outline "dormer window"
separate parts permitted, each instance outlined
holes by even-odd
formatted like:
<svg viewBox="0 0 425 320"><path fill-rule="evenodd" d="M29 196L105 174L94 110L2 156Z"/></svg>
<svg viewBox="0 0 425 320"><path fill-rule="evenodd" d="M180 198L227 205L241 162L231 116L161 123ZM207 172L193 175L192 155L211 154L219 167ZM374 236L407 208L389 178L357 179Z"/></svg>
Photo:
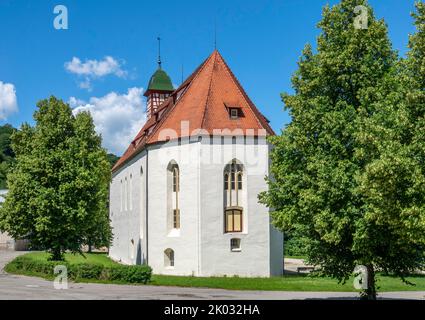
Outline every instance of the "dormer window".
<svg viewBox="0 0 425 320"><path fill-rule="evenodd" d="M243 111L242 113L242 108L239 103L235 102L231 102L233 103L224 103L224 105L229 115L229 117L230 119L235 120L240 118L244 116Z"/></svg>
<svg viewBox="0 0 425 320"><path fill-rule="evenodd" d="M236 108L231 108L229 109L230 113L230 118L233 119L238 119L239 117L239 110Z"/></svg>

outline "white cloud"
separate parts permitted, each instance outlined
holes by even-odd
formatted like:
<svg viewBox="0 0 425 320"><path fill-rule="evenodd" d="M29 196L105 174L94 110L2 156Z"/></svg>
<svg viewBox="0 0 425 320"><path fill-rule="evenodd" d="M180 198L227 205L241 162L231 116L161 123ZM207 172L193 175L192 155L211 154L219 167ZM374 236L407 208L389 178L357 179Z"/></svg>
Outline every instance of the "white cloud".
<svg viewBox="0 0 425 320"><path fill-rule="evenodd" d="M73 57L71 61L65 62L64 66L67 71L80 77L82 77L85 79L79 83L80 88L91 90L92 87L91 82L94 79L101 78L110 75L114 75L121 78L125 78L128 73L122 69L122 64L125 62L120 62L109 55L100 60L86 60L83 62L77 57Z"/></svg>
<svg viewBox="0 0 425 320"><path fill-rule="evenodd" d="M102 77L108 75L113 74L119 77L126 77L127 72L121 69L121 64L111 56L106 56L102 61L94 60L86 60L83 64L80 59L74 56L71 61L65 63L65 69L74 74L95 77Z"/></svg>
<svg viewBox="0 0 425 320"><path fill-rule="evenodd" d="M18 111L18 107L15 87L13 84L7 83L0 81L0 120L4 120L7 119L8 115Z"/></svg>
<svg viewBox="0 0 425 320"><path fill-rule="evenodd" d="M78 84L78 86L82 89L87 89L88 91L92 91L92 87L91 80L87 78L86 79Z"/></svg>
<svg viewBox="0 0 425 320"><path fill-rule="evenodd" d="M120 155L124 152L134 138L142 127L146 120L145 107L142 100L143 88L130 88L126 94L119 94L111 92L102 97L91 97L87 103L74 97L69 98L69 103L73 110L74 114L83 111L89 111L93 118L96 127L96 131L102 135L103 142L103 146L115 154Z"/></svg>
<svg viewBox="0 0 425 320"><path fill-rule="evenodd" d="M82 105L88 104L83 100L79 99L78 99L74 97L71 97L68 102L71 107L72 108L76 108Z"/></svg>

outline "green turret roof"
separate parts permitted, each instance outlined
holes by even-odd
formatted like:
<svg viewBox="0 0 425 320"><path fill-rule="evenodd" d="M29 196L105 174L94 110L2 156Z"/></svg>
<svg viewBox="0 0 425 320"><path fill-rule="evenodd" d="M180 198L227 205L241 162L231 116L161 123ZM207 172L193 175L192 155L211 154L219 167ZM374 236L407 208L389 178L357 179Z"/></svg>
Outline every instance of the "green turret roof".
<svg viewBox="0 0 425 320"><path fill-rule="evenodd" d="M151 90L160 91L174 91L174 87L173 86L170 78L165 71L164 71L160 68L157 69L157 70L152 76L149 82L148 86L147 91Z"/></svg>

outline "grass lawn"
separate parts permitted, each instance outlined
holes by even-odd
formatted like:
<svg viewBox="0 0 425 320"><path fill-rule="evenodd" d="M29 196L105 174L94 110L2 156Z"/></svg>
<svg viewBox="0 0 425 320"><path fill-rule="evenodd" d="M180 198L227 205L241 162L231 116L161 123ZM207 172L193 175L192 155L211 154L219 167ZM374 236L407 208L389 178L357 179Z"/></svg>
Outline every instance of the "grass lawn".
<svg viewBox="0 0 425 320"><path fill-rule="evenodd" d="M65 261L71 264L78 263L92 263L101 264L105 266L109 266L119 264L109 258L106 254L102 253L93 253L85 254L85 257L79 254L75 254L65 253ZM45 261L49 258L49 254L45 252L32 252L25 254L25 257L29 257L34 260L38 260Z"/></svg>
<svg viewBox="0 0 425 320"><path fill-rule="evenodd" d="M330 278L314 277L306 275L288 275L280 277L264 278L219 277L202 277L153 275L150 285L167 286L193 287L216 288L235 290L260 290L283 291L323 291L346 292L355 292L351 279L344 285L338 284L336 280ZM387 291L425 291L425 276L418 275L409 277L408 280L416 284L416 286L410 286L405 284L399 279L392 277L379 275L377 285L380 287L379 291L383 292ZM116 265L117 263L111 260L106 254L94 253L90 254L86 254L86 259L80 255L66 254L65 258L68 263L93 263L102 264L106 266ZM32 276L39 276L49 279L53 278L42 274L36 274L29 272L23 272L13 269L13 261L6 266L7 272ZM39 252L27 253L26 256L36 260L47 260L48 254ZM85 280L82 282L87 282L108 283L103 281L89 281ZM114 283L123 284L123 282L112 282Z"/></svg>
<svg viewBox="0 0 425 320"><path fill-rule="evenodd" d="M207 278L189 277L171 276L153 275L151 285L191 287L201 287L218 288L234 290L259 290L282 291L322 291L345 292L357 292L353 286L353 279L348 280L345 285L339 284L335 279L320 277L313 277L306 275L288 275L280 277L264 278L255 278L223 277ZM400 291L425 291L425 276L413 276L408 278L409 281L415 283L417 286L410 286L405 284L399 279L387 276L379 276L378 279L379 292Z"/></svg>

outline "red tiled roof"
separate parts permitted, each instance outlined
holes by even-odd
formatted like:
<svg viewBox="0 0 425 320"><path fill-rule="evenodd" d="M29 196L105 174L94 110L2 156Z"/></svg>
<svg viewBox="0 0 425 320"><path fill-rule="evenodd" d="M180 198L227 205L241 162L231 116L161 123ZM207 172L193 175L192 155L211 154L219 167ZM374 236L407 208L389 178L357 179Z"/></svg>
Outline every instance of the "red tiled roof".
<svg viewBox="0 0 425 320"><path fill-rule="evenodd" d="M218 51L215 50L177 90L164 102L146 123L137 135L123 155L112 169L114 171L143 150L146 145L165 141L170 138L163 135L165 129L170 133L170 129L175 131L176 137L184 137L192 134L201 129L204 133L213 134L215 130L228 130L232 131L236 129L253 130L255 135L261 135L260 129L264 129L267 135L275 135L265 117L261 114L249 98L236 78ZM241 116L237 119L231 119L228 110L231 106L241 110ZM182 122L187 123L186 129L182 131L181 126Z"/></svg>

